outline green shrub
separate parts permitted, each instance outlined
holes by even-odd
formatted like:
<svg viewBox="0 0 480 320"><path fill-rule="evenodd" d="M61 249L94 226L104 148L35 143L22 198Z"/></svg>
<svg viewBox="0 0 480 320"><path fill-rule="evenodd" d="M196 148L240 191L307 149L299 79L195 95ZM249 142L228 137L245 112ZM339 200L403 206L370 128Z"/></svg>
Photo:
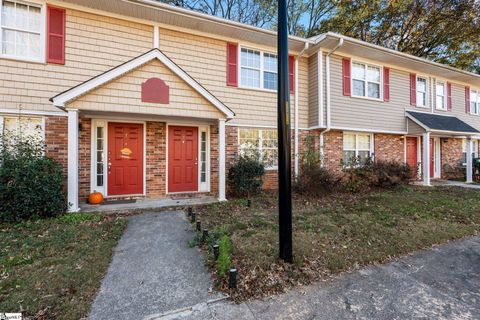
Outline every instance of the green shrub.
<svg viewBox="0 0 480 320"><path fill-rule="evenodd" d="M343 164L343 171L344 173L341 180L341 184L344 189L349 192L357 192L363 190L367 190L371 188L390 188L408 184L411 180L413 171L408 165L394 161L381 161L383 160L373 161L370 157L361 163L360 158L352 158L348 164Z"/></svg>
<svg viewBox="0 0 480 320"><path fill-rule="evenodd" d="M32 137L15 136L6 134L0 137L0 221L19 221L32 218L56 216L65 212L68 207L64 190L61 164L46 156L43 143Z"/></svg>
<svg viewBox="0 0 480 320"><path fill-rule="evenodd" d="M217 271L218 275L222 277L226 275L228 272L231 266L231 245L230 238L226 234L221 237L219 244L219 256L216 262Z"/></svg>
<svg viewBox="0 0 480 320"><path fill-rule="evenodd" d="M259 191L263 183L263 177L265 173L264 165L260 162L256 156L251 156L241 155L235 165L230 168L228 175L228 179L231 191L238 196L248 196Z"/></svg>
<svg viewBox="0 0 480 320"><path fill-rule="evenodd" d="M308 195L320 195L332 192L337 189L338 183L338 179L333 172L325 168L321 167L321 163L319 154L314 147L314 138L312 135L308 135L305 139L305 151L302 155L299 173L294 184L295 191L301 194Z"/></svg>

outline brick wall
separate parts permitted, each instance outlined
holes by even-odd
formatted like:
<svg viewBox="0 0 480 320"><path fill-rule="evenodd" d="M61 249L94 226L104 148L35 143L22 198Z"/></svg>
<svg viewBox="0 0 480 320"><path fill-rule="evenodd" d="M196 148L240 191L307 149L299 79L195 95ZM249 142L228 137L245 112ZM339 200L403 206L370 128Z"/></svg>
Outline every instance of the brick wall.
<svg viewBox="0 0 480 320"><path fill-rule="evenodd" d="M341 165L341 161L343 158L343 131L330 131L324 134L323 162L324 167L336 173L341 173L342 170Z"/></svg>
<svg viewBox="0 0 480 320"><path fill-rule="evenodd" d="M377 132L374 136L374 152L376 160L389 161L393 161L401 163L405 162L404 157L404 139L400 135L384 134L377 134Z"/></svg>
<svg viewBox="0 0 480 320"><path fill-rule="evenodd" d="M464 178L465 176L465 170L459 169L458 167L461 161L463 155L462 144L462 139L452 138L445 139L443 137L441 140L441 175L443 179Z"/></svg>
<svg viewBox="0 0 480 320"><path fill-rule="evenodd" d="M147 197L152 197L152 198L165 196L166 192L166 124L159 122L146 122L146 183Z"/></svg>
<svg viewBox="0 0 480 320"><path fill-rule="evenodd" d="M90 182L91 160L91 119L87 118L80 118L81 129L79 132L79 164L79 174L78 178L79 188L79 202L83 202L87 199L90 192Z"/></svg>
<svg viewBox="0 0 480 320"><path fill-rule="evenodd" d="M64 185L65 191L67 188L68 160L68 117L61 117L53 116L51 117L45 117L45 136L46 152L47 156L52 158L59 162L62 165L64 181Z"/></svg>
<svg viewBox="0 0 480 320"><path fill-rule="evenodd" d="M210 128L210 189L210 194L214 196L218 196L219 174L219 163L218 159L219 155L219 151L218 146L219 146L218 135L218 125L211 125ZM226 131L228 128L226 126Z"/></svg>

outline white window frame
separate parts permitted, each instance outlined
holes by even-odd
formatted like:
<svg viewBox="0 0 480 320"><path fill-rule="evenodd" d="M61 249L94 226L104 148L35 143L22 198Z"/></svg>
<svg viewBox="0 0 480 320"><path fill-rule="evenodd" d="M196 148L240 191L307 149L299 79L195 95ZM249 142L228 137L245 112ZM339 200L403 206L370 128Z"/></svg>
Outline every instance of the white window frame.
<svg viewBox="0 0 480 320"><path fill-rule="evenodd" d="M374 133L356 132L345 131L342 135L342 161L344 157L344 154L343 156L344 151L354 151L355 153L355 157L358 157L358 152L361 151L366 151L368 150L360 149L358 147L358 137L361 135L366 136L370 136L369 156L369 157L373 159L374 157ZM344 136L347 135L354 135L355 137L355 149L345 149L344 144ZM349 165L346 162L345 165Z"/></svg>
<svg viewBox="0 0 480 320"><path fill-rule="evenodd" d="M383 66L373 64L357 60L350 60L350 79L351 95L352 97L377 101L383 101L383 86L384 82L383 75ZM367 78L368 67L379 68L380 76L380 82L378 82L379 86L379 98L369 97L368 94L368 83L378 83L376 82L368 81ZM365 66L365 79L354 78L353 73L353 64L361 64ZM365 95L363 96L354 94L354 87L353 80L364 81L364 89Z"/></svg>
<svg viewBox="0 0 480 320"><path fill-rule="evenodd" d="M429 104L429 84L428 77L421 75L417 75L416 78L415 88L416 90L416 106L419 107L424 108L428 108ZM425 92L422 92L418 90L418 80L421 79L425 80ZM420 104L419 102L418 95L419 92L425 94L425 105Z"/></svg>
<svg viewBox="0 0 480 320"><path fill-rule="evenodd" d="M247 127L243 128L238 128L238 139L237 143L238 147L238 156L240 157L241 144L240 142L241 130L257 130L258 132L258 140L259 138L258 145L259 160L262 164L263 162L263 131L273 131L276 129L274 128L250 128ZM276 170L278 169L278 165L274 165L276 166L271 166L269 167L265 166L265 170ZM278 151L278 137L277 139L277 153ZM272 150L275 148L267 148Z"/></svg>
<svg viewBox="0 0 480 320"><path fill-rule="evenodd" d="M199 126L198 129L198 162L197 160L198 166L198 192L210 192L210 126ZM206 156L205 160L206 164L205 177L206 178L204 182L201 181L201 142L201 137L203 131L206 135Z"/></svg>
<svg viewBox="0 0 480 320"><path fill-rule="evenodd" d="M277 90L265 88L264 85L264 73L266 70L264 68L264 54L274 55L277 56L277 65L278 63L278 57L276 53L270 52L249 47L243 46L238 46L238 58L239 60L237 73L239 78L239 88L264 91L273 92L277 92ZM257 69L249 67L242 67L242 63L241 56L242 49L255 51L260 53L260 69ZM245 68L260 71L260 86L258 87L247 86L242 84L242 79L241 72L242 68ZM278 87L278 73L277 69L275 72L277 75L277 89ZM266 71L268 72L274 72L272 71Z"/></svg>
<svg viewBox="0 0 480 320"><path fill-rule="evenodd" d="M37 33L40 37L40 55L37 57L22 57L13 55L3 54L3 46L2 48L3 41L2 36L3 38L2 16L3 0L1 0L0 3L0 58L32 62L45 63L46 55L46 5L44 1L36 0L23 1L15 0L9 0L10 2L19 3L30 6L36 6L40 8L40 13L41 17L40 28L39 32ZM30 31L12 28L6 28L9 29L23 31L30 33L34 33Z"/></svg>
<svg viewBox="0 0 480 320"><path fill-rule="evenodd" d="M435 88L434 86L435 92L435 108L436 110L447 111L447 101L448 97L447 88L447 82L443 80L438 80L438 78L435 82ZM437 87L438 85L442 85L444 94L443 95L443 106L438 106L437 101L437 97L440 96L437 91Z"/></svg>
<svg viewBox="0 0 480 320"><path fill-rule="evenodd" d="M480 96L480 90L476 89L470 89L470 107L469 105L470 114L475 115L480 115ZM471 104L472 102L472 93L476 93L477 99L475 102L476 104L476 113L472 112Z"/></svg>

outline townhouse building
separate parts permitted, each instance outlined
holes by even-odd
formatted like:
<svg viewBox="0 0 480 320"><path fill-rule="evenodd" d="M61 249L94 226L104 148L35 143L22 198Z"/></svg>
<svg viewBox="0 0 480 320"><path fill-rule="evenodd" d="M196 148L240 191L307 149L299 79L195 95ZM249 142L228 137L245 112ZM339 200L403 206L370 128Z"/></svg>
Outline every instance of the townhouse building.
<svg viewBox="0 0 480 320"><path fill-rule="evenodd" d="M277 139L276 134L276 36L274 32L171 6L150 0L95 1L91 0L2 0L0 10L0 130L37 136L45 142L47 154L63 164L71 210L76 211L92 191L98 191L110 198L151 198L192 194L213 195L225 201L227 171L241 152L256 151L267 168L264 187L276 186ZM308 39L291 36L289 40L289 59L294 173L298 172L306 135L313 135L324 166L337 171L341 170L341 161L354 156L405 162L418 169L419 178L428 186L431 178L447 178L466 174L467 181L471 181L472 157L477 157L480 122L480 76L333 33L327 33Z"/></svg>

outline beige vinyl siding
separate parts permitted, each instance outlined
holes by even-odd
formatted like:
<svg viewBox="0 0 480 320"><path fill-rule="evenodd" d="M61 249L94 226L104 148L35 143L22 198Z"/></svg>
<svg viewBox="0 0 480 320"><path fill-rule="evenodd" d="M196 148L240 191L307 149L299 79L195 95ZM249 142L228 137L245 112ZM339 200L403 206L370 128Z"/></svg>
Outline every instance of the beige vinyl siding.
<svg viewBox="0 0 480 320"><path fill-rule="evenodd" d="M390 68L390 102L346 96L343 95L342 66L342 58L337 55L332 55L330 60L331 74L331 123L332 127L336 127L377 131L384 131L405 132L406 128L406 124L404 115L405 107L409 105L409 73Z"/></svg>
<svg viewBox="0 0 480 320"><path fill-rule="evenodd" d="M425 131L421 126L420 126L416 123L410 119L407 119L408 125L408 134L415 135L420 135L426 132Z"/></svg>
<svg viewBox="0 0 480 320"><path fill-rule="evenodd" d="M158 60L154 60L128 73L121 77L106 84L79 98L68 105L68 107L84 110L137 113L200 118L212 118L217 119L223 117L222 113L208 101L195 91L186 83ZM165 81L170 88L169 92L170 104L165 104L145 103L141 101L141 85L147 78L158 77Z"/></svg>
<svg viewBox="0 0 480 320"><path fill-rule="evenodd" d="M60 111L48 100L53 96L139 55L152 48L153 36L153 27L123 20L67 9L66 14L66 26L65 65L22 62L13 60L0 59L0 108L22 109L46 111Z"/></svg>
<svg viewBox="0 0 480 320"><path fill-rule="evenodd" d="M264 126L276 126L277 122L276 112L277 108L277 93L272 91L247 89L226 86L226 41L161 28L159 34L159 49L207 89L221 101L235 112L236 117L228 123L233 124ZM300 58L299 63L299 127L305 129L308 125L308 62L307 58ZM293 125L294 100L295 96L291 95L291 117ZM275 52L274 47L270 52Z"/></svg>
<svg viewBox="0 0 480 320"><path fill-rule="evenodd" d="M308 82L309 93L308 91L309 97L309 126L314 127L319 125L319 110L318 93L319 89L318 76L318 54L315 54L309 57L308 72L309 84Z"/></svg>

